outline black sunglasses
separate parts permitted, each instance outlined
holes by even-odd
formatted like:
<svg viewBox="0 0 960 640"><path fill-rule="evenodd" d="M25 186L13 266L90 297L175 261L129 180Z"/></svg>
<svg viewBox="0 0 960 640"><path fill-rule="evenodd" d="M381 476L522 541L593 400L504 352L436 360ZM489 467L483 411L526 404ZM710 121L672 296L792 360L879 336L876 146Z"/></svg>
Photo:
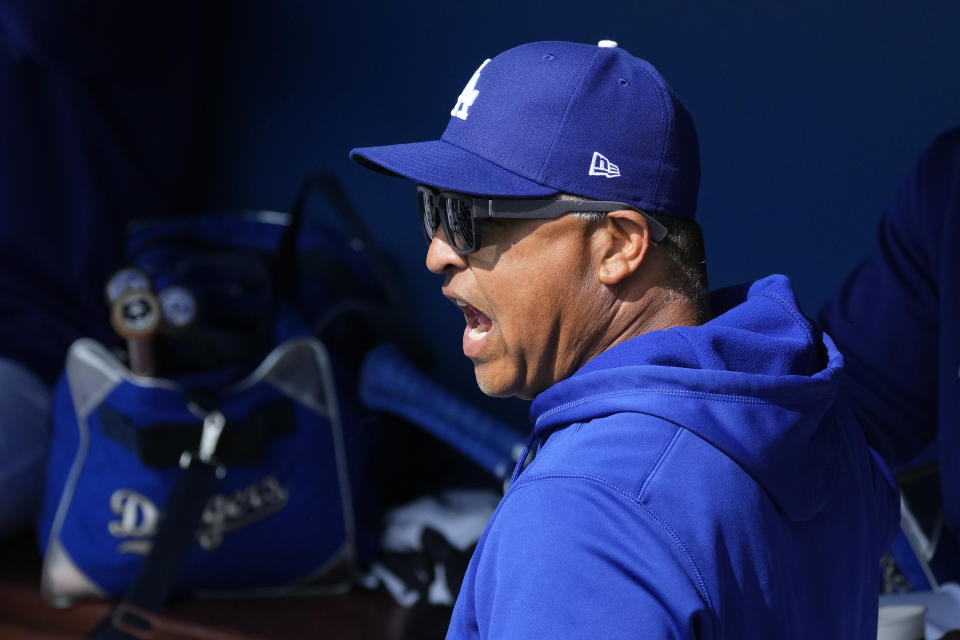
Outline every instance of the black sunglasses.
<svg viewBox="0 0 960 640"><path fill-rule="evenodd" d="M654 243L662 241L667 236L667 228L646 213L633 206L624 203L584 199L568 200L521 199L515 198L500 199L480 198L452 192L440 191L418 184L418 206L426 241L430 244L441 224L450 245L457 254L466 255L475 252L481 245L476 221L480 219L555 219L569 213L605 213L625 209L640 212L647 219Z"/></svg>

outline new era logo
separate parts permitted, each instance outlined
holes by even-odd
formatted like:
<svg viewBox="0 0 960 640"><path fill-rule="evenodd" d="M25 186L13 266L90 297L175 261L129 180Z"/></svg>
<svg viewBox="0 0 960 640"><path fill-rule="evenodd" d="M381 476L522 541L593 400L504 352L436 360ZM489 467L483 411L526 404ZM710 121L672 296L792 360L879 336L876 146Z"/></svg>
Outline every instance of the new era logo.
<svg viewBox="0 0 960 640"><path fill-rule="evenodd" d="M594 152L588 174L592 176L603 176L609 178L620 177L620 172L619 167L611 162L604 156L598 152Z"/></svg>

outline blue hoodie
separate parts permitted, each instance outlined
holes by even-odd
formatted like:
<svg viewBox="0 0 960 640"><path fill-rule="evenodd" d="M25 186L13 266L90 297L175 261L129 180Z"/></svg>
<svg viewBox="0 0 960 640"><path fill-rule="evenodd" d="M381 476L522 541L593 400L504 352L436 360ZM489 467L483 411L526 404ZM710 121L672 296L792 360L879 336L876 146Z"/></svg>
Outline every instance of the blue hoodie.
<svg viewBox="0 0 960 640"><path fill-rule="evenodd" d="M715 319L703 325L650 332L614 346L538 396L532 404L534 461L517 473L479 543L466 574L447 638L586 638L875 639L881 556L896 531L900 509L895 488L856 424L832 411L842 360L829 338L816 331L799 311L787 278L773 275L755 283L714 293Z"/></svg>
<svg viewBox="0 0 960 640"><path fill-rule="evenodd" d="M960 127L941 134L924 152L900 188L879 224L877 249L851 274L844 286L822 310L822 320L846 356L847 365L839 402L850 407L861 421L870 444L896 468L908 464L934 442L938 443L945 524L954 537L954 545L960 542L960 467L955 460L960 447L960 234ZM960 557L934 559L943 562L951 580L960 579ZM955 556L957 548L949 548L941 538L940 549Z"/></svg>

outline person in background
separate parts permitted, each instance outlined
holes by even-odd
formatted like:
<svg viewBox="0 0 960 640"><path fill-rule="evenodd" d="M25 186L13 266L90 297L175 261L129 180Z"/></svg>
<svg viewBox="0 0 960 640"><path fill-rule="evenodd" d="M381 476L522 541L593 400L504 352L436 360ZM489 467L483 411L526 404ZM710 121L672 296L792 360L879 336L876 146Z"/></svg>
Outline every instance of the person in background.
<svg viewBox="0 0 960 640"><path fill-rule="evenodd" d="M960 468L955 459L960 448L960 241L960 127L941 134L923 153L881 219L876 250L850 274L843 287L825 304L819 318L844 355L846 367L838 401L843 409L851 411L863 428L869 443L896 469L906 469L921 461L939 458L939 509L943 524L931 569L942 579L960 580ZM912 507L922 507L938 487L920 484L924 489Z"/></svg>
<svg viewBox="0 0 960 640"><path fill-rule="evenodd" d="M351 157L365 167L415 181L428 270L443 276L442 292L465 318L461 351L473 362L478 385L487 395L531 398L532 434L513 480L476 547L455 606L447 638L876 638L881 555L895 533L898 516L897 491L856 423L833 410L843 362L832 341L801 314L787 278L778 275L708 293L702 235L694 218L700 174L698 143L690 114L654 67L607 40L594 46L564 42L522 44L482 63L458 97L441 140L352 150Z"/></svg>
<svg viewBox="0 0 960 640"><path fill-rule="evenodd" d="M40 500L49 430L50 389L62 367L68 346L77 337L90 336L108 344L114 342L103 288L112 272L123 266L123 237L126 224L133 219L186 213L207 208L208 123L224 19L220 3L95 1L70 4L49 0L0 0L0 267L0 539L24 530L32 524Z"/></svg>

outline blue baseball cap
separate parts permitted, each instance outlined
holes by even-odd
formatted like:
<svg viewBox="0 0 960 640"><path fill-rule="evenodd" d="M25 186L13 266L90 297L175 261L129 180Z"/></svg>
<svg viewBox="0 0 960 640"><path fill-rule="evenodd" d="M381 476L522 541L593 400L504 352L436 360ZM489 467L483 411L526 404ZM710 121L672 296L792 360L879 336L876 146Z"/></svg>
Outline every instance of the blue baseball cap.
<svg viewBox="0 0 960 640"><path fill-rule="evenodd" d="M694 218L700 177L698 142L692 117L651 63L632 55L608 41L602 41L596 46L567 42L536 42L515 47L481 64L458 97L441 140L352 149L350 157L363 166L387 174L404 177L435 188L479 196L525 198L543 197L563 192L592 199L624 202L645 211L683 218Z"/></svg>

